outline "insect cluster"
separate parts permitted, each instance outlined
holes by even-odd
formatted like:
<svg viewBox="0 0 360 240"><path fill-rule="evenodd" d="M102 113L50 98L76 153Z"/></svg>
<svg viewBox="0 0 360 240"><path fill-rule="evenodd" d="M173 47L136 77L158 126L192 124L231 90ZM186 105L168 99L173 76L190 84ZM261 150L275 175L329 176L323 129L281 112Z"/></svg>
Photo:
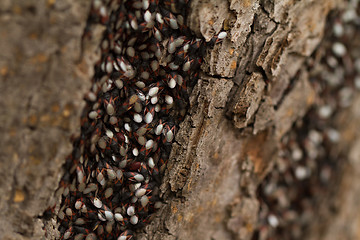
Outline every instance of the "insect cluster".
<svg viewBox="0 0 360 240"><path fill-rule="evenodd" d="M281 139L279 156L273 169L258 188L260 207L258 218L258 225L252 240L293 239L307 239L309 232L319 226L324 227L321 231L321 236L326 236L334 231L329 230L333 225L323 226L323 219L330 217L329 212L318 209L332 208L334 203L337 199L338 190L342 185L340 184L345 166L347 165L348 149L342 147L346 141L341 133L347 129L351 129L350 119L346 127L337 120L341 117L348 120L351 114L345 116L343 112L352 112L351 107L356 105L354 99L356 91L360 91L360 58L358 41L353 41L360 37L360 3L355 1L348 1L342 11L330 15L325 31L325 37L316 54L306 61L312 86L318 92L317 101L302 119L297 121L291 131Z"/></svg>
<svg viewBox="0 0 360 240"><path fill-rule="evenodd" d="M74 148L65 165L65 173L61 181L58 193L63 195L58 216L61 239L112 239L123 240L134 239L134 231L150 221L153 213L160 207L158 188L170 154L172 144L178 125L184 118L188 104L188 95L189 87L196 82L198 71L201 61L203 40L194 37L188 28L184 25L185 11L188 0L106 0L94 0L89 20L99 22L106 27L101 44L101 59L96 65L92 88L85 96L87 103L81 121L81 135L73 141Z"/></svg>

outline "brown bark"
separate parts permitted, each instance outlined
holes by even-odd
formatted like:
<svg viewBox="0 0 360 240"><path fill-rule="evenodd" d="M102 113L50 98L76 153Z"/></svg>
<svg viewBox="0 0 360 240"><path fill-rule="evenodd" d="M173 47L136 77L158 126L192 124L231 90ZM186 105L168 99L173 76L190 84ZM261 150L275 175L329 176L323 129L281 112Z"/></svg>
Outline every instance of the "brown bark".
<svg viewBox="0 0 360 240"><path fill-rule="evenodd" d="M313 66L320 65L318 57L311 57L317 47L320 55L325 46L319 45L324 35L326 19L331 10L340 9L345 1L338 0L314 1L310 0L298 1L287 0L223 1L218 0L204 1L192 0L188 22L193 31L208 40L222 29L228 31L228 38L208 51L200 78L191 95L189 113L177 134L161 190L165 204L151 223L139 235L139 239L251 239L258 224L259 201L256 190L277 161L281 140L321 97L310 81L313 71L307 62L310 58ZM61 166L71 149L70 136L78 131L84 93L89 89L94 63L97 59L98 38L84 44L82 53L81 39L89 9L88 1L19 0L15 1L3 1L0 7L1 44L0 66L1 82L0 109L1 149L0 162L0 239L52 239L56 237L55 220L46 222L39 218L47 207L54 203L53 195L61 176ZM359 150L360 134L356 127L359 116L359 93L356 94L350 108L339 110L334 126L339 128L344 141L339 144L334 151L343 155L344 163L336 174L340 182L337 189L321 197L323 201L318 218L314 220L306 239L357 239L359 214L351 210L356 206ZM345 225L349 231L346 237L338 237ZM335 219L324 225L322 221L330 216ZM328 210L334 203L337 209L336 214ZM331 202L325 199L331 195ZM47 233L45 237L44 223Z"/></svg>
<svg viewBox="0 0 360 240"><path fill-rule="evenodd" d="M87 18L89 6L88 1L1 1L1 55L0 59L1 79L1 95L0 99L1 119L1 162L0 173L1 177L0 198L0 239L40 239L44 234L42 223L37 217L50 205L49 201L52 194L57 187L65 157L71 150L70 135L78 130L80 113L83 105L82 98L84 93L90 86L89 78L93 70L92 56L80 59L80 41Z"/></svg>

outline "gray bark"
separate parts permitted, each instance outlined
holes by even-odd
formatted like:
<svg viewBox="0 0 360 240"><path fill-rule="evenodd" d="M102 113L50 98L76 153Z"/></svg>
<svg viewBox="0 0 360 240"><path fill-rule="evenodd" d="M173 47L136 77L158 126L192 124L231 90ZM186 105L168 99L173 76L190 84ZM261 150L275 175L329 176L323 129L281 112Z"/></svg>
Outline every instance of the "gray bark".
<svg viewBox="0 0 360 240"><path fill-rule="evenodd" d="M250 239L257 227L260 203L256 194L257 189L277 161L281 140L320 98L310 79L313 73L305 63L311 58L314 66L320 65L318 57L309 58L316 51L321 52L326 20L330 11L342 8L344 0L304 1L282 0L228 1L212 0L206 1L192 0L188 22L193 31L208 40L222 30L228 31L228 38L208 51L202 69L201 77L191 93L189 113L177 134L161 189L161 194L165 203L153 221L139 235L139 239L160 239L164 240L185 239ZM84 103L82 98L90 86L94 62L99 58L97 48L102 27L96 27L93 41L82 44L81 39L89 9L89 1L58 1L13 1L3 0L0 9L1 43L0 74L0 128L2 135L0 142L0 239L52 239L57 236L55 219L45 222L40 218L45 209L56 202L53 196L62 173L61 168L66 156L71 152L71 135L79 131L79 120ZM335 122L345 140L339 144L334 151L344 153L345 164L336 174L339 180L335 194L324 195L323 204L307 233L308 239L356 239L359 214L352 210L356 205L359 155L360 133L356 127L360 114L358 109L360 96L358 92L350 108L340 110ZM339 236L345 225L349 231L345 238ZM333 213L328 209L331 204L337 204L337 212ZM330 215L334 220L323 223Z"/></svg>

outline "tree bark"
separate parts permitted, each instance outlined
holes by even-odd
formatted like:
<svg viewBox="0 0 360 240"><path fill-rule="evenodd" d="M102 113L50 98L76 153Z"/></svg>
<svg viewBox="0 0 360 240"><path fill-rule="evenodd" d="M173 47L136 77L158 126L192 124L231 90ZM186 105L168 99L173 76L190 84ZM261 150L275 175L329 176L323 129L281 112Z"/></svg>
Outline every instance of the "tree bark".
<svg viewBox="0 0 360 240"><path fill-rule="evenodd" d="M139 239L160 239L164 240L191 239L255 239L254 234L259 232L260 211L263 205L258 187L270 180L266 177L273 172L279 161L285 138L301 132L300 122L310 118L311 109L325 99L312 79L324 70L321 61L332 41L323 41L327 17L332 10L343 9L345 0L302 1L284 0L225 1L215 0L206 1L192 0L187 23L196 34L208 40L223 30L228 31L228 37L207 51L200 77L191 94L189 111L177 134L161 188L161 195L165 203L151 223L137 235ZM8 1L3 0L0 9L1 42L0 69L1 88L0 103L0 127L2 134L0 141L0 239L53 239L58 237L55 219L48 221L41 218L45 209L56 202L53 196L62 174L61 167L71 150L71 135L79 131L80 116L84 104L83 97L90 87L94 63L99 57L98 45L102 30L99 26L94 29L94 40L81 43L90 5L89 1L51 0ZM358 239L359 214L354 210L359 189L357 182L360 175L358 167L360 136L358 129L360 94L354 91L352 100L346 108L336 110L336 114L329 124L339 132L342 140L333 146L328 156L336 160L337 169L332 172L334 189L329 186L316 199L318 208L312 208L311 226L301 232L301 239ZM340 235L345 227L348 233ZM310 189L310 185L301 185Z"/></svg>

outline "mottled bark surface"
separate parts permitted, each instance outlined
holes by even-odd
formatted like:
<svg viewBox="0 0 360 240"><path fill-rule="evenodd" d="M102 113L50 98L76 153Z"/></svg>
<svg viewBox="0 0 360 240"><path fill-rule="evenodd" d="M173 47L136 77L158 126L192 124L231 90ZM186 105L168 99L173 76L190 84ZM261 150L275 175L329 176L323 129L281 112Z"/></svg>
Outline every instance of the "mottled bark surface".
<svg viewBox="0 0 360 240"><path fill-rule="evenodd" d="M70 135L78 131L83 95L90 85L89 78L93 70L94 52L81 60L81 37L85 25L89 7L88 1L20 1L7 1L1 1L0 29L1 33L0 55L1 82L0 111L1 146L0 163L0 222L0 239L39 239L43 236L42 223L37 217L50 205L50 199L58 184L61 172L61 167L67 154L71 151Z"/></svg>
<svg viewBox="0 0 360 240"><path fill-rule="evenodd" d="M263 0L248 1L192 0L188 23L194 32L208 40L221 31L227 31L228 37L212 49L208 49L200 79L192 92L189 112L177 135L161 189L164 204L153 221L140 234L139 239L218 239L251 239L258 224L259 202L256 190L277 161L281 140L308 111L312 106L322 100L310 79L320 60L325 25L329 11L343 7L344 0L313 1L309 0L298 1L288 0L277 1ZM55 220L44 221L41 217L45 209L57 200L52 198L61 176L61 167L67 154L71 152L70 136L78 131L83 95L89 88L93 70L93 63L98 59L97 44L101 29L95 29L93 42L85 42L82 49L81 41L90 5L89 1L73 1L67 0L17 1L3 0L0 6L0 34L1 38L0 71L0 128L2 135L0 142L0 239L53 239L57 233L50 229ZM357 91L353 97L349 107L340 110L332 126L338 129L343 140L337 147L334 154L341 152L342 165L336 173L338 183L336 189L323 196L318 218L303 236L307 239L358 239L359 213L353 210L357 205L358 192L360 135L358 129L360 96ZM319 53L309 59L317 48ZM347 229L347 235L338 235ZM335 204L336 211L330 211Z"/></svg>

